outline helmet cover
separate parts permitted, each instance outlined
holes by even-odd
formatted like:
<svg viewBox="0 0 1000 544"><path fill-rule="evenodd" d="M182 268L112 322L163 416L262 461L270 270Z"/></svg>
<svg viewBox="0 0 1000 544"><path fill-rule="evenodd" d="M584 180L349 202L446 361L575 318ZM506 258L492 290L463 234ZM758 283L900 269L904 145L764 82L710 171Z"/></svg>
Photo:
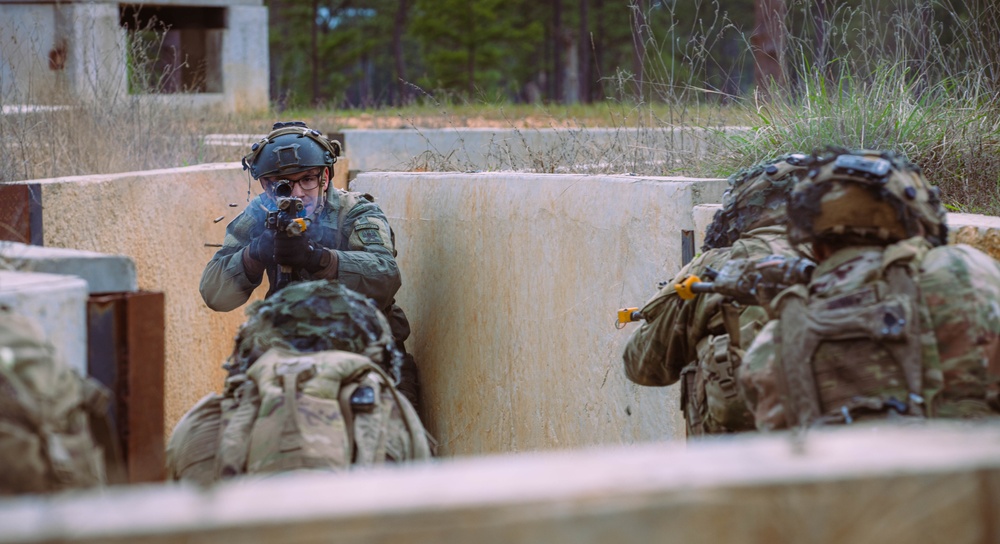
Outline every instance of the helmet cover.
<svg viewBox="0 0 1000 544"><path fill-rule="evenodd" d="M314 281L292 283L265 300L255 302L246 309L247 320L240 328L235 341L234 351L225 367L232 373L244 373L264 352L274 347L305 353L333 350L347 351L365 355L397 377L402 355L395 344L389 323L371 299L334 281L318 280Z"/></svg>
<svg viewBox="0 0 1000 544"><path fill-rule="evenodd" d="M249 170L254 179L273 176L293 174L319 167L332 167L340 153L340 142L327 140L319 131L310 128L300 121L275 123L272 132L251 146L251 152L243 157L242 163L245 170Z"/></svg>
<svg viewBox="0 0 1000 544"><path fill-rule="evenodd" d="M935 247L947 242L946 212L941 203L939 189L931 185L917 166L897 154L886 151L860 150L853 151L842 148L830 147L809 157L807 171L793 189L789 202L788 239L793 243L811 242L818 239L835 237L849 243L884 245L915 236L923 236Z"/></svg>
<svg viewBox="0 0 1000 544"><path fill-rule="evenodd" d="M797 180L796 175L806 170L802 163L809 157L803 154L787 154L761 163L753 167L742 170L729 177L729 187L723 196L723 206L715 215L712 222L706 230L706 236L703 251L715 248L729 247L744 233L755 228L783 224L785 217L787 196Z"/></svg>

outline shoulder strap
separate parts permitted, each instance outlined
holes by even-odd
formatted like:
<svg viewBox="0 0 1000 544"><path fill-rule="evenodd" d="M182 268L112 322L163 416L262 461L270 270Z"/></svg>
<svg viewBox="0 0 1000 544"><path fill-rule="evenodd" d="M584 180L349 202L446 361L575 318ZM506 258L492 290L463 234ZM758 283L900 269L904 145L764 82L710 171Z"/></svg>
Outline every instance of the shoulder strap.
<svg viewBox="0 0 1000 544"><path fill-rule="evenodd" d="M909 396L907 403L910 415L925 417L924 400L922 395L923 373L920 322L920 294L918 286L914 280L906 263L894 263L885 273L890 293L901 295L907 303L906 342L891 342L886 345L901 368L906 379Z"/></svg>
<svg viewBox="0 0 1000 544"><path fill-rule="evenodd" d="M811 361L819 343L819 336L807 325L809 317L806 304L805 286L795 286L784 293L775 303L781 303L781 308L777 339L780 347L781 369L779 382L782 386L787 417L795 419L794 423L800 426L807 426L820 417L821 413L819 398Z"/></svg>

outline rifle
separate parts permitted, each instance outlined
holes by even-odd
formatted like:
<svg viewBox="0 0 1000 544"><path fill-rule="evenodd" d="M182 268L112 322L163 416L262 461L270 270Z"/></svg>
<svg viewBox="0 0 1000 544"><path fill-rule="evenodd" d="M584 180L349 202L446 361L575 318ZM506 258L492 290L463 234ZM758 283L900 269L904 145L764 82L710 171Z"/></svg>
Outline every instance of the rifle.
<svg viewBox="0 0 1000 544"><path fill-rule="evenodd" d="M689 275L680 282L673 285L680 298L684 300L692 300L700 293L718 293L743 305L767 305L771 299L784 289L799 283L808 283L816 266L812 260L802 257L787 257L779 255L772 255L759 259L735 259L727 261L719 271L709 267L703 275L708 281L703 281L699 276ZM638 307L620 308L617 313L616 328L622 328L625 324L645 319Z"/></svg>
<svg viewBox="0 0 1000 544"><path fill-rule="evenodd" d="M718 293L746 305L764 305L781 291L793 285L808 282L816 266L812 260L802 257L787 257L779 255L771 255L758 259L734 259L726 262L721 269L717 271L709 267L704 275L710 281L706 282L692 274L674 286L679 296L685 300L691 300L700 293Z"/></svg>
<svg viewBox="0 0 1000 544"><path fill-rule="evenodd" d="M265 228L277 231L275 236L301 236L307 229L310 222L309 218L299 217L303 214L304 206L302 199L292 196L292 186L287 180L281 180L274 184L274 195L278 209L267 212ZM281 289L291 281L291 267L286 265L278 265L275 281L275 290Z"/></svg>

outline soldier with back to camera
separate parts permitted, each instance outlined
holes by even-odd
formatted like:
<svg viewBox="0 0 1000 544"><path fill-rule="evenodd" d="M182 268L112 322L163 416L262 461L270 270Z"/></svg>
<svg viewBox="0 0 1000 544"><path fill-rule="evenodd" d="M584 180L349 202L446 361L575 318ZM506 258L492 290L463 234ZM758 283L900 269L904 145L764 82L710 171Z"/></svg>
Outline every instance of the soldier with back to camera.
<svg viewBox="0 0 1000 544"><path fill-rule="evenodd" d="M742 305L720 293L703 293L689 300L681 299L675 286L686 278L722 268L725 263L734 259L754 259L773 254L796 256L795 252L786 239L784 225L786 195L793 185L795 173L802 170L800 163L806 155L785 155L738 173L730 178L722 209L718 211L707 231L704 252L682 269L673 281L663 287L641 310L644 322L628 341L623 356L627 378L640 385L665 386L681 381L682 408L685 415L688 436L754 430L753 419L738 391L735 379L744 351L768 318L767 312L758 305Z"/></svg>
<svg viewBox="0 0 1000 544"><path fill-rule="evenodd" d="M771 306L779 318L768 323L749 348L739 374L740 387L760 430L877 420L919 420L925 418L979 418L998 414L998 382L1000 378L1000 264L987 255L967 245L947 245L947 227L937 188L931 186L917 167L893 153L830 148L807 159L808 170L792 190L788 206L788 237L792 243L811 243L818 264L808 284L795 285L778 294Z"/></svg>

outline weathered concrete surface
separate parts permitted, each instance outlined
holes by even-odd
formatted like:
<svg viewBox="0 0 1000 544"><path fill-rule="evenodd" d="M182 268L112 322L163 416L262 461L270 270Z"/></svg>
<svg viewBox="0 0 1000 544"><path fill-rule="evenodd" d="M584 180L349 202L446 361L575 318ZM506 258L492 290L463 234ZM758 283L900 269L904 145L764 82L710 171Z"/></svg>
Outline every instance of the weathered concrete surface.
<svg viewBox="0 0 1000 544"><path fill-rule="evenodd" d="M53 346L56 358L62 361L82 375L87 375L87 321L86 316L87 284L83 279L73 276L30 272L19 272L0 270L0 303L8 306L18 313L36 320Z"/></svg>
<svg viewBox="0 0 1000 544"><path fill-rule="evenodd" d="M992 216L973 214L962 214L952 213L948 215L949 233L949 242L969 244L983 251L996 259L1000 259L1000 218Z"/></svg>
<svg viewBox="0 0 1000 544"><path fill-rule="evenodd" d="M747 130L737 126L713 130L686 127L633 129L623 128L553 129L473 128L447 129L343 129L346 153L352 158L352 168L361 171L392 170L499 170L559 172L558 166L570 164L578 171L606 172L608 163L623 165L620 173L628 173L630 164L641 163L644 168L654 165L662 165L664 171L676 171L676 165L717 149L721 134Z"/></svg>
<svg viewBox="0 0 1000 544"><path fill-rule="evenodd" d="M192 487L152 486L39 498L0 501L0 542L159 543L384 542L443 543L645 544L649 542L799 544L946 542L950 544L979 544L1000 542L1000 425L876 428L859 426L812 432L797 441L787 434L751 435L703 441L466 459L341 474L304 473L226 483L205 492Z"/></svg>
<svg viewBox="0 0 1000 544"><path fill-rule="evenodd" d="M87 101L117 99L122 101L127 94L127 58L126 32L120 25L119 3L102 1L20 1L2 0L0 4L0 94L6 102L39 104L66 103L79 99ZM261 0L164 0L156 4L181 4L191 7L227 7L226 28L209 30L220 33L221 49L219 73L206 74L207 79L220 82L221 92L162 94L141 95L138 99L160 102L178 107L195 108L214 107L230 112L262 111L268 108L269 62L267 32L267 9Z"/></svg>
<svg viewBox="0 0 1000 544"><path fill-rule="evenodd" d="M127 256L135 262L138 289L163 292L165 299L165 426L170 430L181 415L203 395L221 388L225 373L219 367L231 350L235 332L244 319L242 310L225 313L214 312L205 306L198 291L201 272L217 248L205 244L221 244L226 226L247 204L247 178L239 164L227 163L155 171L36 180L42 190L44 244L49 247L68 248Z"/></svg>
<svg viewBox="0 0 1000 544"><path fill-rule="evenodd" d="M635 442L684 435L677 388L643 388L626 381L619 356L632 329L615 330L615 309L640 305L656 291L656 283L673 275L681 263L681 229L694 229L691 211L696 204L719 201L726 180L565 175L361 173L352 183L352 189L376 194L396 233L403 286L397 298L414 328L406 347L415 355L422 374L424 420L446 456Z"/></svg>
<svg viewBox="0 0 1000 544"><path fill-rule="evenodd" d="M23 272L38 272L78 276L86 281L89 294L137 291L137 283L135 266L131 259L123 255L114 255L71 249L35 246L13 242L0 241L0 261L4 261L14 269Z"/></svg>

